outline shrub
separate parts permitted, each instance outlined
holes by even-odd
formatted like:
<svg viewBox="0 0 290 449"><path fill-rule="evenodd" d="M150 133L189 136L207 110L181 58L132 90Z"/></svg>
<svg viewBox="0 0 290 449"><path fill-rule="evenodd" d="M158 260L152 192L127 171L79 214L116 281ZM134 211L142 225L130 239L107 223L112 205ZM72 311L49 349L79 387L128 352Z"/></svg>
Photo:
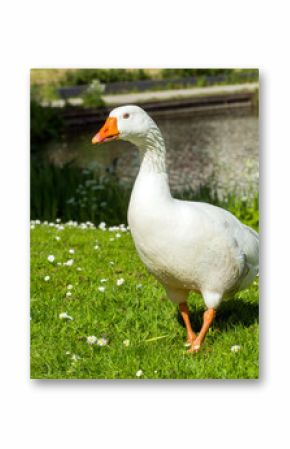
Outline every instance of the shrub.
<svg viewBox="0 0 290 449"><path fill-rule="evenodd" d="M30 106L30 128L31 150L32 153L38 152L47 141L59 138L63 127L63 122L59 114L53 108L47 107L42 106L34 100L32 100Z"/></svg>
<svg viewBox="0 0 290 449"><path fill-rule="evenodd" d="M122 81L131 81L148 79L149 76L144 69L133 70L123 69L75 69L67 72L61 83L64 86L70 85L71 86L83 85L90 84L94 80L98 80L102 83L108 83Z"/></svg>
<svg viewBox="0 0 290 449"><path fill-rule="evenodd" d="M34 159L31 164L31 218L51 221L60 218L64 220L91 221L97 223L101 221L105 221L109 224L126 223L127 206L130 193L128 189L120 186L117 179L112 175L103 175L68 164L61 168L52 165L37 163Z"/></svg>
<svg viewBox="0 0 290 449"><path fill-rule="evenodd" d="M101 84L99 80L93 80L90 84L86 90L83 95L83 103L84 107L97 107L104 106L104 102L101 95L103 94L105 88L103 84Z"/></svg>

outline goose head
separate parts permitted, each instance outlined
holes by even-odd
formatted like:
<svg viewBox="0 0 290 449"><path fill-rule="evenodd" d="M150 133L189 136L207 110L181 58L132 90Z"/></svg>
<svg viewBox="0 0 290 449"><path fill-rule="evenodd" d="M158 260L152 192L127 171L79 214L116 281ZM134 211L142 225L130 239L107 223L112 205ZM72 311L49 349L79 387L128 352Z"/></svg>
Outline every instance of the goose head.
<svg viewBox="0 0 290 449"><path fill-rule="evenodd" d="M138 146L143 141L151 134L154 129L158 129L156 124L150 117L141 107L133 105L128 105L113 109L103 126L92 139L92 144L97 144L117 139L120 139L128 141Z"/></svg>

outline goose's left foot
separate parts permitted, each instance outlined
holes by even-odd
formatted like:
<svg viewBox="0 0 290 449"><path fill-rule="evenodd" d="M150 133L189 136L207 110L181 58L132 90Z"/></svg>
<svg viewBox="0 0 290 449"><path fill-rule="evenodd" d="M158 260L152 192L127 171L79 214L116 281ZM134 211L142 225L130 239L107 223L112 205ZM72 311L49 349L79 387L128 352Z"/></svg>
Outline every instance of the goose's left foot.
<svg viewBox="0 0 290 449"><path fill-rule="evenodd" d="M200 332L198 336L194 340L188 352L192 353L192 352L196 353L199 352L201 346L210 327L214 319L216 313L215 309L211 308L204 313L203 320L203 324Z"/></svg>

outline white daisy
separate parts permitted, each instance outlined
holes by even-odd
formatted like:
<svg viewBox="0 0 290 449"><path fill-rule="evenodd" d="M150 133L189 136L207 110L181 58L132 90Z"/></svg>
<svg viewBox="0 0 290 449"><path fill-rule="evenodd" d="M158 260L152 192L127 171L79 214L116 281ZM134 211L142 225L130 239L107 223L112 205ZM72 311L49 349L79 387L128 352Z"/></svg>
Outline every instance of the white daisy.
<svg viewBox="0 0 290 449"><path fill-rule="evenodd" d="M46 282L50 280L50 275L49 277L48 275L44 277L44 281L46 281Z"/></svg>
<svg viewBox="0 0 290 449"><path fill-rule="evenodd" d="M55 259L55 256L53 255L49 255L48 258L47 258L50 263L53 263Z"/></svg>
<svg viewBox="0 0 290 449"><path fill-rule="evenodd" d="M121 278L117 280L116 283L117 286L120 286L126 281L122 278Z"/></svg>
<svg viewBox="0 0 290 449"><path fill-rule="evenodd" d="M143 371L141 369L136 372L136 377L141 377L143 375Z"/></svg>
<svg viewBox="0 0 290 449"><path fill-rule="evenodd" d="M74 260L73 259L69 259L68 261L63 263L63 265L68 266L72 266L74 262Z"/></svg>
<svg viewBox="0 0 290 449"><path fill-rule="evenodd" d="M98 286L98 289L100 292L104 292L105 291L105 287L104 286L100 286L99 288Z"/></svg>
<svg viewBox="0 0 290 449"><path fill-rule="evenodd" d="M69 253L72 254L76 253L75 252L75 250L73 249L69 249Z"/></svg>
<svg viewBox="0 0 290 449"><path fill-rule="evenodd" d="M92 345L96 343L97 339L95 336L88 336L86 340L89 345Z"/></svg>
<svg viewBox="0 0 290 449"><path fill-rule="evenodd" d="M65 312L59 314L59 318L62 319L73 320L73 317L72 317Z"/></svg>
<svg viewBox="0 0 290 449"><path fill-rule="evenodd" d="M69 291L67 293L66 291L66 296L69 297L73 294Z"/></svg>
<svg viewBox="0 0 290 449"><path fill-rule="evenodd" d="M67 284L67 289L70 290L74 287L72 286L74 285L70 284L68 286Z"/></svg>
<svg viewBox="0 0 290 449"><path fill-rule="evenodd" d="M99 245L96 245L95 244L94 249L98 250L99 249Z"/></svg>
<svg viewBox="0 0 290 449"><path fill-rule="evenodd" d="M60 236L55 236L55 240L58 241L61 239Z"/></svg>
<svg viewBox="0 0 290 449"><path fill-rule="evenodd" d="M102 338L97 339L97 345L100 346L104 346L108 344L108 340L107 339L102 337Z"/></svg>
<svg viewBox="0 0 290 449"><path fill-rule="evenodd" d="M109 281L107 280L109 279L103 278L99 281L102 283Z"/></svg>
<svg viewBox="0 0 290 449"><path fill-rule="evenodd" d="M105 222L101 222L99 225L99 229L101 229L103 231L107 230L106 229L106 223Z"/></svg>
<svg viewBox="0 0 290 449"><path fill-rule="evenodd" d="M238 345L233 345L231 348L231 352L235 353L240 351L241 347Z"/></svg>
<svg viewBox="0 0 290 449"><path fill-rule="evenodd" d="M123 342L124 346L128 347L130 344L130 340L129 339L125 339Z"/></svg>

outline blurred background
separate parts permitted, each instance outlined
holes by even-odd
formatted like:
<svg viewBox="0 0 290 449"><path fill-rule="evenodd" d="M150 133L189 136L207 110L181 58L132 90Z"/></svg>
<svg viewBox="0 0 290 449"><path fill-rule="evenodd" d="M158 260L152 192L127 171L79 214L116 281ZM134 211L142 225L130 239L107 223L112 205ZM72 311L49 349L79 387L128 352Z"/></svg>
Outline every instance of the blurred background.
<svg viewBox="0 0 290 449"><path fill-rule="evenodd" d="M103 123L112 108L127 104L138 104L148 112L160 127L166 142L169 178L173 196L180 198L205 201L220 205L234 212L240 219L257 228L258 224L259 140L258 108L259 90L259 74L257 69L31 69L31 219L52 221L58 218L63 220L90 221L96 224L104 220L109 225L127 223L126 213L131 189L139 167L138 150L128 143L120 141L112 141L100 146L92 146L91 138Z"/></svg>

